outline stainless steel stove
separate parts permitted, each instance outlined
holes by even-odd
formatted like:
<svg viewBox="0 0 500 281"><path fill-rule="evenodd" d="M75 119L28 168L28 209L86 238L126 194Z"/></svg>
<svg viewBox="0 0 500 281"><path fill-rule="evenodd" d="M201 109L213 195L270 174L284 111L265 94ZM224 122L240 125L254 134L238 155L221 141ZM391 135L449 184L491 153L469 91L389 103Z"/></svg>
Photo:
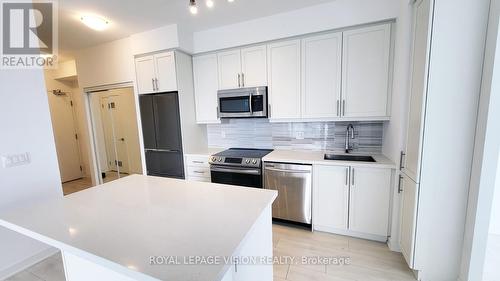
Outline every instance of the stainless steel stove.
<svg viewBox="0 0 500 281"><path fill-rule="evenodd" d="M274 150L267 149L254 149L232 148L213 155L210 158L210 165L212 182L217 183L235 185L248 187L263 188L262 169L262 158Z"/></svg>

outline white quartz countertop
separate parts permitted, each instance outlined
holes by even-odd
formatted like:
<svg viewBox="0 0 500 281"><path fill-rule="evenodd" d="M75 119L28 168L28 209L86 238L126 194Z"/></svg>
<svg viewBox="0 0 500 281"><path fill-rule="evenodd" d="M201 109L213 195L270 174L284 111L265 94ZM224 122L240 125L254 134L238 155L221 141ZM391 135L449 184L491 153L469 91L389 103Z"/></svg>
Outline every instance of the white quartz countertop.
<svg viewBox="0 0 500 281"><path fill-rule="evenodd" d="M265 209L273 202L278 194L274 191L136 175L132 175L121 179L55 200L43 202L35 205L23 206L0 213L0 225L21 233L139 280L152 280L156 279L182 281L210 281L219 280L231 265L150 265L150 256L206 256L229 257L236 255L254 224Z"/></svg>
<svg viewBox="0 0 500 281"><path fill-rule="evenodd" d="M328 160L324 160L325 153L335 153L333 152L323 151L313 151L291 150L275 150L263 158L263 162L271 162L294 163L302 164L323 165L335 165L365 167L386 168L395 169L396 167L395 163L382 154L356 153L352 153L352 155L368 155L373 157L376 162L364 162L348 161ZM336 154L345 154L343 153L335 152Z"/></svg>
<svg viewBox="0 0 500 281"><path fill-rule="evenodd" d="M184 155L197 156L203 156L201 157L207 156L207 157L225 150L227 150L224 148L209 147L205 149L192 150L184 153L186 154Z"/></svg>

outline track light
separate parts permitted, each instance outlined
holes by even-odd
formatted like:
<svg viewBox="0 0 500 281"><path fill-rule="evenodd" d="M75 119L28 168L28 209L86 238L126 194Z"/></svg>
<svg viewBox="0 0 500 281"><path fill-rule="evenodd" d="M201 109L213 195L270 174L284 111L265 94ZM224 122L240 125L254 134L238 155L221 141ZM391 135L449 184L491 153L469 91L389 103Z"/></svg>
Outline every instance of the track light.
<svg viewBox="0 0 500 281"><path fill-rule="evenodd" d="M197 14L198 12L198 6L197 8L196 0L190 0L189 7L190 12L193 14Z"/></svg>

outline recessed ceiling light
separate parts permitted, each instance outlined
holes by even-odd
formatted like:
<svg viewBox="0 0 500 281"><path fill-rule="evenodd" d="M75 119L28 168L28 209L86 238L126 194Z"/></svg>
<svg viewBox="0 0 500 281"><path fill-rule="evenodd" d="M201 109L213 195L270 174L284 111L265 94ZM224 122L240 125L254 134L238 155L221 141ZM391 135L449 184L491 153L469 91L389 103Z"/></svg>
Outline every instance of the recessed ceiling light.
<svg viewBox="0 0 500 281"><path fill-rule="evenodd" d="M206 2L206 6L210 8L212 8L214 5L214 1L212 0L207 0Z"/></svg>
<svg viewBox="0 0 500 281"><path fill-rule="evenodd" d="M196 4L196 1L194 0L190 0L189 9L192 14L197 14L198 12L198 8Z"/></svg>
<svg viewBox="0 0 500 281"><path fill-rule="evenodd" d="M233 2L235 1L233 0L228 0L228 2L232 3Z"/></svg>
<svg viewBox="0 0 500 281"><path fill-rule="evenodd" d="M82 16L81 19L82 22L87 26L92 29L99 31L105 30L109 26L109 22L103 18L96 16Z"/></svg>

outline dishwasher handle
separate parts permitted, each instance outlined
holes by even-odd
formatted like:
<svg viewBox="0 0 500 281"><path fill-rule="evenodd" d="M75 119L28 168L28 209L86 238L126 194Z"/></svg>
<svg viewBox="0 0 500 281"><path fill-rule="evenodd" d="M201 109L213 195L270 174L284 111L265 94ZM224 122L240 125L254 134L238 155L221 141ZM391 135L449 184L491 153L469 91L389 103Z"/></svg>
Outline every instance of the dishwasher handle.
<svg viewBox="0 0 500 281"><path fill-rule="evenodd" d="M272 168L266 167L265 170L268 171L281 172L286 173L290 173L297 174L300 173L309 174L312 172L309 170L290 170L282 169Z"/></svg>

